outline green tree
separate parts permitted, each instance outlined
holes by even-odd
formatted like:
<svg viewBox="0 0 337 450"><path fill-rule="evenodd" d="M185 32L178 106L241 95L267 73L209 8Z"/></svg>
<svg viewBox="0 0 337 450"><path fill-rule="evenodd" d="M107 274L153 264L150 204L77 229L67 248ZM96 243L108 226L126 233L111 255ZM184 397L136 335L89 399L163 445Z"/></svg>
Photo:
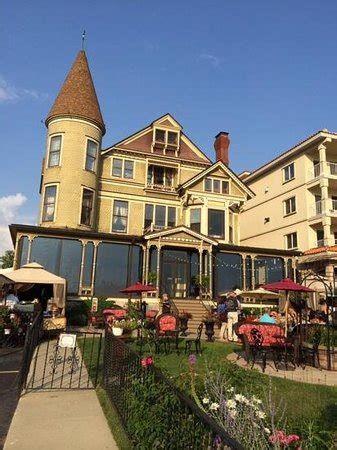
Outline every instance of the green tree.
<svg viewBox="0 0 337 450"><path fill-rule="evenodd" d="M6 250L2 257L0 257L0 261L3 269L13 267L14 259L14 251L12 250Z"/></svg>

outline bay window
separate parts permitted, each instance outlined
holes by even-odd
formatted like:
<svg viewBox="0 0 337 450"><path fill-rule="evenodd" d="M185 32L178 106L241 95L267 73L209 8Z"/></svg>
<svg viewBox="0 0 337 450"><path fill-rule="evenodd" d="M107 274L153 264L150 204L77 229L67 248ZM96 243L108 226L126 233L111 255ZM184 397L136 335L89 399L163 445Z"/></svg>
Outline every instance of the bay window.
<svg viewBox="0 0 337 450"><path fill-rule="evenodd" d="M150 188L168 190L173 190L174 182L175 169L173 168L160 166L150 165L148 169L147 180L147 186Z"/></svg>
<svg viewBox="0 0 337 450"><path fill-rule="evenodd" d="M211 236L220 238L224 238L224 211L212 209L208 209L208 235Z"/></svg>
<svg viewBox="0 0 337 450"><path fill-rule="evenodd" d="M201 209L199 208L195 209L191 209L190 214L190 229L200 233L201 231Z"/></svg>

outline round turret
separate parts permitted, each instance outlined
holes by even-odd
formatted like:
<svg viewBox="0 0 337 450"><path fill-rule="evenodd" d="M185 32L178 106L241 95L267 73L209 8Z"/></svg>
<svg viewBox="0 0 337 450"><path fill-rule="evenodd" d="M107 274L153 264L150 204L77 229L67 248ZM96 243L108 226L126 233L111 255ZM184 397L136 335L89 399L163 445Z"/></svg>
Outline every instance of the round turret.
<svg viewBox="0 0 337 450"><path fill-rule="evenodd" d="M46 154L42 170L40 224L44 226L62 228L95 229L96 204L98 185L98 177L100 166L100 153L102 137L105 132L105 128L85 52L80 51L61 89L59 94L46 119L46 125L48 129Z"/></svg>

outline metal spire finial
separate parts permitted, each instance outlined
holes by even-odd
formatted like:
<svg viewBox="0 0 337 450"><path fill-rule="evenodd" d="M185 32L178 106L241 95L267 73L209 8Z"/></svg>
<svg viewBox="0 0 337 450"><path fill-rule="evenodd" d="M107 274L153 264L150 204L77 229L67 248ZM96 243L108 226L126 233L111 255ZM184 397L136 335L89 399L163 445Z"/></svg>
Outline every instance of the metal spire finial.
<svg viewBox="0 0 337 450"><path fill-rule="evenodd" d="M83 30L82 37L82 50L84 50L84 46L86 34L86 32L87 31Z"/></svg>

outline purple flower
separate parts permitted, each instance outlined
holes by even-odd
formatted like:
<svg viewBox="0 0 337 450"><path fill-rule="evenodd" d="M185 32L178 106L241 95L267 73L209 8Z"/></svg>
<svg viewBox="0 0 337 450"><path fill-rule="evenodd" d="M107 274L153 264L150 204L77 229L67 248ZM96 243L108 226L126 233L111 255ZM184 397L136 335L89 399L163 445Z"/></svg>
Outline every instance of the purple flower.
<svg viewBox="0 0 337 450"><path fill-rule="evenodd" d="M222 443L221 437L219 435L216 435L215 439L214 437L214 445L216 446L220 446Z"/></svg>
<svg viewBox="0 0 337 450"><path fill-rule="evenodd" d="M191 365L195 365L197 361L196 355L192 354L188 356L190 357L188 358L190 366Z"/></svg>

